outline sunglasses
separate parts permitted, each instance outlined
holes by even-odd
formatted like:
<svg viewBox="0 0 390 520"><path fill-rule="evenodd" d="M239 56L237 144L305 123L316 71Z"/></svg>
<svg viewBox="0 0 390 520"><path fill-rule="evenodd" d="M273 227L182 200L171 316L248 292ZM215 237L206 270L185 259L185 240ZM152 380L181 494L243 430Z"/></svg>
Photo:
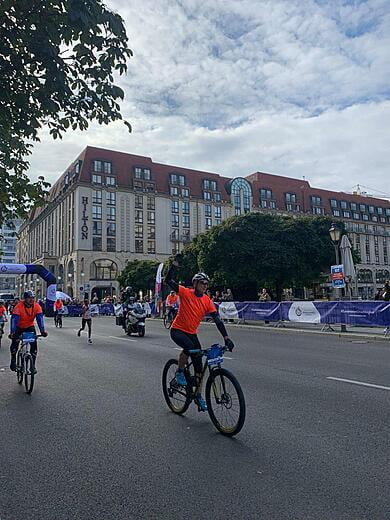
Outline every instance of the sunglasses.
<svg viewBox="0 0 390 520"><path fill-rule="evenodd" d="M210 284L206 281L199 281L199 283L205 286L208 286Z"/></svg>

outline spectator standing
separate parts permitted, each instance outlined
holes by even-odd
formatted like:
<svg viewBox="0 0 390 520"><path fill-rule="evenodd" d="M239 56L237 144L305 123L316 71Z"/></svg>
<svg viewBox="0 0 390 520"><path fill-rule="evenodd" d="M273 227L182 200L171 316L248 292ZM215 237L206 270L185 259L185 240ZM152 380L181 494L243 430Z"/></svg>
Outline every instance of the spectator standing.
<svg viewBox="0 0 390 520"><path fill-rule="evenodd" d="M271 301L271 297L268 292L266 288L263 288L258 294L259 300L260 302L264 302Z"/></svg>
<svg viewBox="0 0 390 520"><path fill-rule="evenodd" d="M387 281L384 286L382 294L382 299L385 301L390 301L390 285L389 281Z"/></svg>

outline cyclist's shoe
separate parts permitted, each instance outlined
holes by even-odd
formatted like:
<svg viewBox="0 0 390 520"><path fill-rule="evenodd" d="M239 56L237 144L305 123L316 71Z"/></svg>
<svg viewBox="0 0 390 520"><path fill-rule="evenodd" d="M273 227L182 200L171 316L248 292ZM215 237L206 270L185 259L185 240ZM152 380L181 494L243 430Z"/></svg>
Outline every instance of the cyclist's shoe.
<svg viewBox="0 0 390 520"><path fill-rule="evenodd" d="M79 329L77 333L77 336L80 337L81 333L81 329Z"/></svg>
<svg viewBox="0 0 390 520"><path fill-rule="evenodd" d="M92 339L90 337L88 340L88 343L92 343Z"/></svg>
<svg viewBox="0 0 390 520"><path fill-rule="evenodd" d="M11 358L10 369L12 371L16 371L16 358L14 357Z"/></svg>
<svg viewBox="0 0 390 520"><path fill-rule="evenodd" d="M35 364L32 369L32 372L34 375L37 374L37 370L35 366Z"/></svg>
<svg viewBox="0 0 390 520"><path fill-rule="evenodd" d="M176 373L176 382L178 386L186 386L187 384L186 378L184 372L178 370Z"/></svg>
<svg viewBox="0 0 390 520"><path fill-rule="evenodd" d="M195 399L195 403L196 403L198 407L198 411L202 411L204 412L208 411L208 408L206 403L201 394L198 394L196 398Z"/></svg>

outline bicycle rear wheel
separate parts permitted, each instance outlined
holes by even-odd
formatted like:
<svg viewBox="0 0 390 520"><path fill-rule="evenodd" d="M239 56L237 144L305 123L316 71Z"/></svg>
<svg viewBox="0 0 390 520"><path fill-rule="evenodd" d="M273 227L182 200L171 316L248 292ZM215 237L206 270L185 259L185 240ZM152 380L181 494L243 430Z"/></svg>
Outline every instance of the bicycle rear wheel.
<svg viewBox="0 0 390 520"><path fill-rule="evenodd" d="M34 386L34 363L31 354L26 354L24 358L24 381L26 393L31 394L32 391Z"/></svg>
<svg viewBox="0 0 390 520"><path fill-rule="evenodd" d="M19 353L17 356L17 368L16 370L17 380L19 384L22 384L23 380L24 367L23 366L23 358L21 354Z"/></svg>
<svg viewBox="0 0 390 520"><path fill-rule="evenodd" d="M191 402L188 387L179 387L176 382L176 373L178 365L178 361L175 359L170 359L164 367L162 377L162 384L164 397L168 406L171 410L173 412L177 414L183 414L188 408Z"/></svg>
<svg viewBox="0 0 390 520"><path fill-rule="evenodd" d="M244 395L238 381L232 373L222 368L218 368L211 371L207 381L205 394L208 411L211 420L220 433L227 436L233 436L240 432L245 422L246 408Z"/></svg>

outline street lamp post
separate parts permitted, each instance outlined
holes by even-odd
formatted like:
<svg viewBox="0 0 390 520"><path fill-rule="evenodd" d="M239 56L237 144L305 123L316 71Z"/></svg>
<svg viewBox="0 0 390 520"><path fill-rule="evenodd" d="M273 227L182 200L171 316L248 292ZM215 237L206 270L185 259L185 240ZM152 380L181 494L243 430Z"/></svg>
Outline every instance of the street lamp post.
<svg viewBox="0 0 390 520"><path fill-rule="evenodd" d="M339 246L342 232L338 224L333 222L329 231L330 237L334 247L335 252L336 264L339 265L340 263L340 255ZM336 289L336 300L340 300L342 293L342 289L338 287ZM341 331L346 333L346 325L341 323Z"/></svg>

